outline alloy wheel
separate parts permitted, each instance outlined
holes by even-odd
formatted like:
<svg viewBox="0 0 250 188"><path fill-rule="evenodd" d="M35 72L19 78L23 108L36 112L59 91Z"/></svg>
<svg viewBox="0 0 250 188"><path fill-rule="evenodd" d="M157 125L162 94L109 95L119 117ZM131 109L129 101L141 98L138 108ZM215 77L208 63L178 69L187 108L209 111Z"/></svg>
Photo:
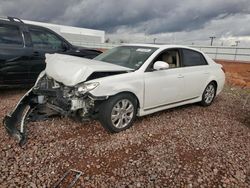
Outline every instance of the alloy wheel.
<svg viewBox="0 0 250 188"><path fill-rule="evenodd" d="M212 102L215 95L215 88L213 84L209 84L205 90L204 97L204 99L207 104L210 104Z"/></svg>
<svg viewBox="0 0 250 188"><path fill-rule="evenodd" d="M130 100L126 99L121 99L123 100L119 100L114 106L111 113L111 119L113 126L120 129L125 127L128 126L132 119L134 114L134 108L133 104Z"/></svg>

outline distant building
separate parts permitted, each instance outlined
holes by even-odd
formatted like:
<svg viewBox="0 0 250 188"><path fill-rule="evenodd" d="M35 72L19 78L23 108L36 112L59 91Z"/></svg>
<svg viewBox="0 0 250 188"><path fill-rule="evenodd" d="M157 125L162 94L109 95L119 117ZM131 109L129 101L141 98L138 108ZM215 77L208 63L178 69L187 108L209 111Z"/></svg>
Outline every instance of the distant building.
<svg viewBox="0 0 250 188"><path fill-rule="evenodd" d="M99 30L88 29L84 28L67 26L48 23L40 22L33 21L23 20L25 23L30 24L42 26L50 29L54 31L65 38L66 39L73 44L78 45L80 45L86 43L104 43L105 41L105 31Z"/></svg>

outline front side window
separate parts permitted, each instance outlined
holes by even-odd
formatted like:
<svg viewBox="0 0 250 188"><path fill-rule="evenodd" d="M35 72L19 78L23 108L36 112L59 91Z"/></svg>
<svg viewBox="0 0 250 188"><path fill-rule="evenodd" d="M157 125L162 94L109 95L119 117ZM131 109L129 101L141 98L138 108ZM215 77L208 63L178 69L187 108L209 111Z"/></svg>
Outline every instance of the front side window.
<svg viewBox="0 0 250 188"><path fill-rule="evenodd" d="M60 40L57 36L52 33L49 32L45 30L37 29L30 29L30 33L33 45L33 47L37 49L52 50L61 50L63 45L63 41Z"/></svg>
<svg viewBox="0 0 250 188"><path fill-rule="evenodd" d="M186 66L192 66L207 65L207 63L205 59L201 53L191 50L185 49L182 50L183 54L183 65Z"/></svg>
<svg viewBox="0 0 250 188"><path fill-rule="evenodd" d="M20 31L18 27L13 25L0 24L0 44L7 45L15 45L22 46L23 44L23 40Z"/></svg>
<svg viewBox="0 0 250 188"><path fill-rule="evenodd" d="M107 51L93 59L106 62L122 66L133 69L135 70L140 68L143 64L157 49L157 48L146 47L132 46L120 46Z"/></svg>
<svg viewBox="0 0 250 188"><path fill-rule="evenodd" d="M173 49L165 51L158 56L155 60L154 62L158 61L162 61L167 63L169 64L169 68L176 68L180 67L179 52L177 49ZM152 66L151 68L153 68Z"/></svg>

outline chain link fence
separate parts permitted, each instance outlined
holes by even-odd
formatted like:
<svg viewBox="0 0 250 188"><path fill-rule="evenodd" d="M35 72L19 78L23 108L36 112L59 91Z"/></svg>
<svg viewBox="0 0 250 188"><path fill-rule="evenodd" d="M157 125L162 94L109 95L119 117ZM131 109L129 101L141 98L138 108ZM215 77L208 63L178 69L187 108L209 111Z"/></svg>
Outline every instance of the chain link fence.
<svg viewBox="0 0 250 188"><path fill-rule="evenodd" d="M250 48L233 47L229 47L219 46L220 47L214 46L191 46L198 49L209 55L211 58L216 59L222 59L236 61L245 61L249 63L250 63Z"/></svg>

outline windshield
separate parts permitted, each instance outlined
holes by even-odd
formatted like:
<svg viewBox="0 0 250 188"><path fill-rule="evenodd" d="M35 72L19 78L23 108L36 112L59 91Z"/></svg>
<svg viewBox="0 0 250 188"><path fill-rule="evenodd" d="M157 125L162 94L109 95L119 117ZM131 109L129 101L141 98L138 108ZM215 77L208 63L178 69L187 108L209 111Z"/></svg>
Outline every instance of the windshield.
<svg viewBox="0 0 250 188"><path fill-rule="evenodd" d="M157 49L157 48L148 47L128 46L120 46L115 48L114 48L105 52L94 58L96 60L102 61L118 65L133 69L138 69Z"/></svg>

